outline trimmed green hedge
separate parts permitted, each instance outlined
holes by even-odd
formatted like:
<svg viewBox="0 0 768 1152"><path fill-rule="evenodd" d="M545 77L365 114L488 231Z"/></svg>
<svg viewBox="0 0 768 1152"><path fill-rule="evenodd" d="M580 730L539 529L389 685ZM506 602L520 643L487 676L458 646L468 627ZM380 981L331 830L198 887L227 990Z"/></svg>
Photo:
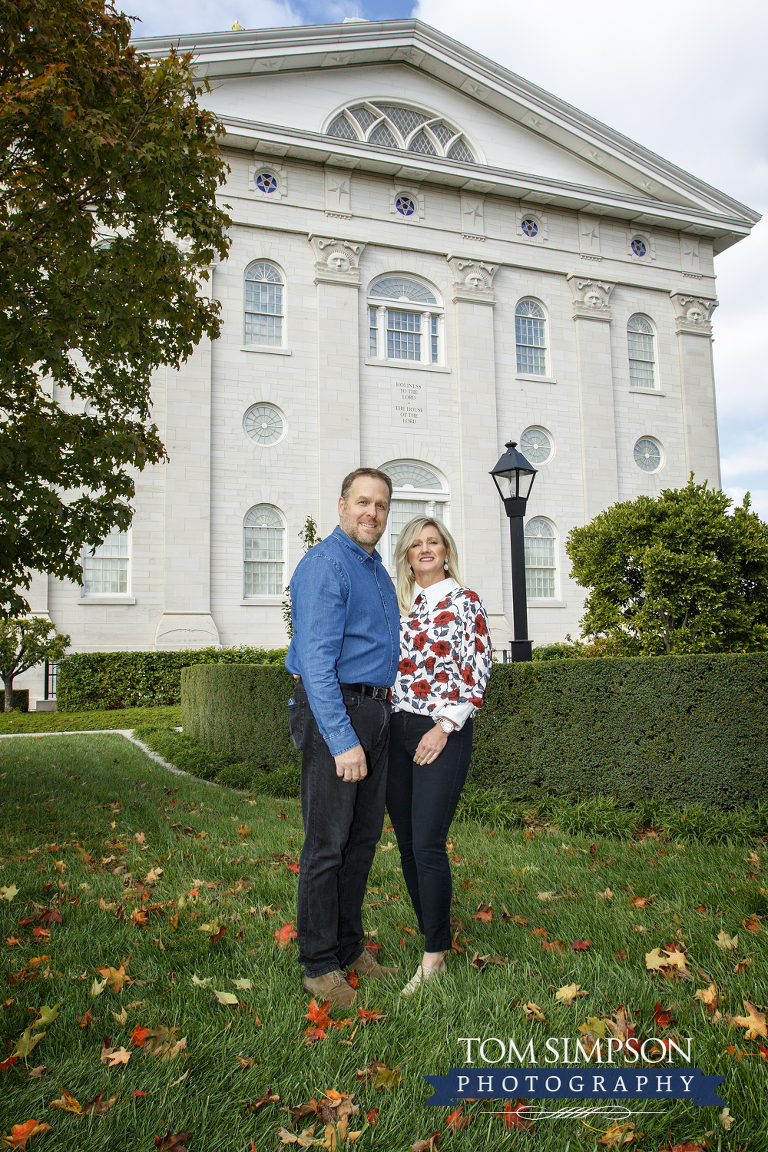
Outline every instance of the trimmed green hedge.
<svg viewBox="0 0 768 1152"><path fill-rule="evenodd" d="M70 712L108 709L178 705L181 699L181 670L186 666L204 664L262 664L283 665L287 649L270 650L240 646L229 648L209 648L168 652L125 651L84 653L75 653L67 656L60 662L57 686L57 710Z"/></svg>
<svg viewBox="0 0 768 1152"><path fill-rule="evenodd" d="M675 806L700 805L725 811L768 804L768 653L543 661L494 666L484 704L477 717L469 789L513 801L539 802L552 795L578 802L602 796L611 798L620 807L635 807L651 799ZM299 755L291 745L287 725L287 703L295 683L284 668L222 665L188 667L182 674L182 720L185 732L215 751L266 771L299 765Z"/></svg>
<svg viewBox="0 0 768 1152"><path fill-rule="evenodd" d="M557 660L494 666L484 705L476 720L471 782L516 800L539 800L548 795L568 796L577 801L600 795L614 797L619 805L634 805L651 796L679 806L698 803L725 810L768 802L768 653L582 660Z"/></svg>
<svg viewBox="0 0 768 1152"><path fill-rule="evenodd" d="M300 763L300 755L292 745L287 726L287 704L296 682L283 666L255 665L199 664L182 670L182 723L184 734L200 741L217 753L225 753L234 760L242 761L259 770L273 771L287 767L295 769ZM219 775L226 783L237 784L237 780ZM241 787L248 784L244 778Z"/></svg>

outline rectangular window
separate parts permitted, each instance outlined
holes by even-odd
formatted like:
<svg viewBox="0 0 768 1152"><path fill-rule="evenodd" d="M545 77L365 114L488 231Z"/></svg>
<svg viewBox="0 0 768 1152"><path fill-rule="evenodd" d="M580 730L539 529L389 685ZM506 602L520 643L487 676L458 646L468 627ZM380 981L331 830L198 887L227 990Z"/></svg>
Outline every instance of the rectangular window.
<svg viewBox="0 0 768 1152"><path fill-rule="evenodd" d="M372 306L369 310L369 356L375 359L378 355L378 332L377 328L378 322L378 309Z"/></svg>
<svg viewBox="0 0 768 1152"><path fill-rule="evenodd" d="M246 280L245 328L245 342L279 347L282 343L283 286L279 284Z"/></svg>
<svg viewBox="0 0 768 1152"><path fill-rule="evenodd" d="M102 544L83 557L84 594L128 594L128 574L129 556L128 533L113 529Z"/></svg>
<svg viewBox="0 0 768 1152"><path fill-rule="evenodd" d="M542 599L555 598L556 593L555 582L555 539L543 537L525 537L526 593L528 597Z"/></svg>
<svg viewBox="0 0 768 1152"><path fill-rule="evenodd" d="M629 331L628 336L629 363L630 369L630 383L631 387L655 388L654 371L654 362L653 335L639 332Z"/></svg>
<svg viewBox="0 0 768 1152"><path fill-rule="evenodd" d="M244 531L244 596L281 595L284 589L283 560L283 548L284 528L246 527Z"/></svg>
<svg viewBox="0 0 768 1152"><path fill-rule="evenodd" d="M432 363L438 363L438 318L435 316L431 316L431 359Z"/></svg>
<svg viewBox="0 0 768 1152"><path fill-rule="evenodd" d="M528 316L515 316L516 334L517 368L518 373L541 375L546 375L545 321Z"/></svg>
<svg viewBox="0 0 768 1152"><path fill-rule="evenodd" d="M421 315L413 312L395 311L387 310L387 357L391 359L413 360L417 361L421 360Z"/></svg>

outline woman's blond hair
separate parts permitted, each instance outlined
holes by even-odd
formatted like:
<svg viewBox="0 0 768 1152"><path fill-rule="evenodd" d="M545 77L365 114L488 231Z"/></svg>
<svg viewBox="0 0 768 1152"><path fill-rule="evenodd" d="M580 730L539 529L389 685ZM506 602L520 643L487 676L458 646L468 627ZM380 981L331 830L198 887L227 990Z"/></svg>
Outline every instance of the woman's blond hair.
<svg viewBox="0 0 768 1152"><path fill-rule="evenodd" d="M423 529L430 526L437 530L447 550L446 560L448 567L446 575L461 584L457 561L457 550L455 542L450 532L439 520L426 516L416 516L406 523L399 534L395 550L396 582L397 597L401 613L405 615L409 614L411 609L415 579L408 560L408 551Z"/></svg>

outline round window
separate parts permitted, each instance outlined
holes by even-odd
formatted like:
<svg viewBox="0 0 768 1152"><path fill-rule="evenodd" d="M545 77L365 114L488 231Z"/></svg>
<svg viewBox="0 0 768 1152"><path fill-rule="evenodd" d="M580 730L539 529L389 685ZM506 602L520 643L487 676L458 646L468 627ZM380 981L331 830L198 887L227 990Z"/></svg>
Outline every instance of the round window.
<svg viewBox="0 0 768 1152"><path fill-rule="evenodd" d="M520 440L520 449L522 453L531 463L540 464L547 462L552 454L553 446L550 438L541 428L530 428L523 433Z"/></svg>
<svg viewBox="0 0 768 1152"><path fill-rule="evenodd" d="M281 414L274 406L267 404L257 404L252 406L246 411L243 421L243 428L247 435L256 443L262 446L267 446L277 443L283 436L285 432L285 423Z"/></svg>
<svg viewBox="0 0 768 1152"><path fill-rule="evenodd" d="M661 467L662 461L662 454L661 449L657 442L649 438L642 438L635 443L634 452L634 458L637 465L643 470L650 473L657 471Z"/></svg>
<svg viewBox="0 0 768 1152"><path fill-rule="evenodd" d="M409 196L402 194L396 198L396 208L399 213L405 216L410 216L415 212L416 206L414 200Z"/></svg>
<svg viewBox="0 0 768 1152"><path fill-rule="evenodd" d="M631 242L631 248L633 252L637 257L641 258L645 256L647 252L647 247L645 241L640 237L635 237Z"/></svg>
<svg viewBox="0 0 768 1152"><path fill-rule="evenodd" d="M256 178L256 186L262 193L274 193L278 187L277 179L271 172L265 171L260 173Z"/></svg>
<svg viewBox="0 0 768 1152"><path fill-rule="evenodd" d="M521 223L521 229L524 234L531 238L535 237L538 234L539 226L536 220L532 218L524 218Z"/></svg>

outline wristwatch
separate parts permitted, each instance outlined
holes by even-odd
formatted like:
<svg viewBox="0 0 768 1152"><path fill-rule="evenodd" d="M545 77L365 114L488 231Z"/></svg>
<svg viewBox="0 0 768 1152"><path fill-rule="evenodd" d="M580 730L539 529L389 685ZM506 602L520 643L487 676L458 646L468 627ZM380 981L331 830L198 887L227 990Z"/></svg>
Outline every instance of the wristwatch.
<svg viewBox="0 0 768 1152"><path fill-rule="evenodd" d="M456 726L453 721L452 721L446 717L438 717L437 723L445 734L449 735L455 730Z"/></svg>

